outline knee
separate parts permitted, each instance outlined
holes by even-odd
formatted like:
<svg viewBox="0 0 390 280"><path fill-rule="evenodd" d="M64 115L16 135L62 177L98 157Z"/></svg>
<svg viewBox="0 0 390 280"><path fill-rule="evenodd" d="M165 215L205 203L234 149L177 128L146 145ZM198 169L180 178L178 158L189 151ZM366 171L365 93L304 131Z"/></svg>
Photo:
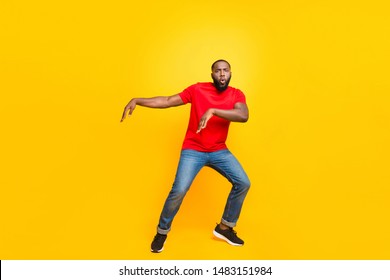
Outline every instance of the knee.
<svg viewBox="0 0 390 280"><path fill-rule="evenodd" d="M177 200L178 199L183 199L187 192L188 188L178 185L176 185L174 184L170 192L170 194L169 196L173 199Z"/></svg>
<svg viewBox="0 0 390 280"><path fill-rule="evenodd" d="M185 191L179 190L174 190L176 191L171 191L171 192L170 196L174 199L180 199L184 198L184 197L186 193Z"/></svg>
<svg viewBox="0 0 390 280"><path fill-rule="evenodd" d="M249 179L245 182L244 187L247 191L250 189L251 183Z"/></svg>
<svg viewBox="0 0 390 280"><path fill-rule="evenodd" d="M237 187L241 189L241 190L246 192L250 189L251 183L249 179L250 178L246 178L242 180L236 184Z"/></svg>

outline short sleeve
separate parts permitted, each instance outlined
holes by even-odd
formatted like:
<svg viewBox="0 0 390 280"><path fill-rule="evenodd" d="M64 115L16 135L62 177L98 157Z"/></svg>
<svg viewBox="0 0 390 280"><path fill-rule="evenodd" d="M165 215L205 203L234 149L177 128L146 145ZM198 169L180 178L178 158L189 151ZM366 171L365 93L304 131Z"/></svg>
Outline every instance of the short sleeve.
<svg viewBox="0 0 390 280"><path fill-rule="evenodd" d="M242 103L246 104L246 98L244 94L241 90L237 89L236 88L235 97L235 103Z"/></svg>
<svg viewBox="0 0 390 280"><path fill-rule="evenodd" d="M191 103L192 101L192 97L195 90L195 86L197 85L191 85L182 91L179 95L182 100L184 104Z"/></svg>

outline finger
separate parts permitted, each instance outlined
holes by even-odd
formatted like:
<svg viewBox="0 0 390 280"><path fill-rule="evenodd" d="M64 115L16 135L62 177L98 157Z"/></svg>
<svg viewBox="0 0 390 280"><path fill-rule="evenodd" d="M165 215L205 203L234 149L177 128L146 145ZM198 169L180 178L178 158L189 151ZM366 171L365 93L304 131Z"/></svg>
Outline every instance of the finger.
<svg viewBox="0 0 390 280"><path fill-rule="evenodd" d="M204 120L202 118L201 121L199 123L197 133L202 129L203 129L203 124Z"/></svg>
<svg viewBox="0 0 390 280"><path fill-rule="evenodd" d="M122 121L127 117L128 116L126 115L131 116L135 108L135 106L126 106L124 111L123 114L121 122Z"/></svg>
<svg viewBox="0 0 390 280"><path fill-rule="evenodd" d="M128 109L127 107L123 110L125 111L123 112L121 121L122 123L125 118L126 118Z"/></svg>
<svg viewBox="0 0 390 280"><path fill-rule="evenodd" d="M197 131L198 132L203 128L199 125Z"/></svg>
<svg viewBox="0 0 390 280"><path fill-rule="evenodd" d="M199 124L197 132L198 134L202 129L206 128L207 122L206 118L205 120L204 118Z"/></svg>
<svg viewBox="0 0 390 280"><path fill-rule="evenodd" d="M203 129L207 126L208 120L209 119L204 119L202 125L202 129Z"/></svg>

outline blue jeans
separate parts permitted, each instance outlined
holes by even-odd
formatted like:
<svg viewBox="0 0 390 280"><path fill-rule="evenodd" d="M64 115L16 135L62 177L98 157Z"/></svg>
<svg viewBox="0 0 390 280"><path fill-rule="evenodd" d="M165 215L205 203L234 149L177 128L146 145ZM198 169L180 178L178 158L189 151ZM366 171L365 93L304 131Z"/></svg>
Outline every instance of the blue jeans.
<svg viewBox="0 0 390 280"><path fill-rule="evenodd" d="M159 234L166 234L170 231L172 222L180 207L182 202L194 179L203 166L209 166L217 171L229 180L232 184L232 188L228 197L221 222L230 227L234 227L239 217L243 203L250 186L249 178L238 161L230 151L226 149L214 152L201 152L186 149L181 151L180 159L174 183L170 192L165 202L160 218L157 230Z"/></svg>

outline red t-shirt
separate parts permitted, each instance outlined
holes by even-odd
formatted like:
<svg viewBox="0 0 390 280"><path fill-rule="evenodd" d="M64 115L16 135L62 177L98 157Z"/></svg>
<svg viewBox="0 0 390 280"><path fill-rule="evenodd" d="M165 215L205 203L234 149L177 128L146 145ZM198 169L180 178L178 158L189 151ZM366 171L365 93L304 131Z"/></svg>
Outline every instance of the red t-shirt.
<svg viewBox="0 0 390 280"><path fill-rule="evenodd" d="M187 88L182 92L179 95L185 104L191 103L191 109L189 122L182 149L191 149L203 152L212 152L228 148L225 143L227 138L230 121L216 116L214 116L208 121L207 126L198 133L196 133L200 119L209 108L213 108L229 110L234 108L234 105L239 102L246 103L245 95L238 89L229 86L225 91L219 92L211 82L207 83L197 83Z"/></svg>

